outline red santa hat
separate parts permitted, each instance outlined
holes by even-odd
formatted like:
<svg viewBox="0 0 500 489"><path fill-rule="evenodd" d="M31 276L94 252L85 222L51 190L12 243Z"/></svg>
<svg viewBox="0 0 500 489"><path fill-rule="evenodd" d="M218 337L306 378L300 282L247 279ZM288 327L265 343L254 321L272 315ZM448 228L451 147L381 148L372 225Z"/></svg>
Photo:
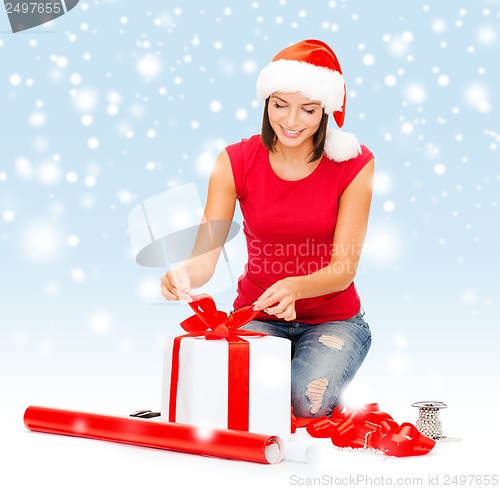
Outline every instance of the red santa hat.
<svg viewBox="0 0 500 489"><path fill-rule="evenodd" d="M327 44L318 40L304 40L282 50L273 58L272 62L261 70L257 80L257 97L264 102L273 92L293 93L298 92L305 97L321 103L325 113L332 114L339 128L343 126L345 115L346 90L341 68L335 53ZM329 158L339 162L348 160L360 154L361 147L354 135L335 129L328 129L325 145L325 152Z"/></svg>

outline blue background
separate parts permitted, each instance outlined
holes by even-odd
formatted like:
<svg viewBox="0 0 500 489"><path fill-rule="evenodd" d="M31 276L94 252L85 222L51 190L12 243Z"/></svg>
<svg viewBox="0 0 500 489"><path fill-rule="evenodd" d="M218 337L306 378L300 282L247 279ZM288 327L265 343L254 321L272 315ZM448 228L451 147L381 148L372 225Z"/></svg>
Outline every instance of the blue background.
<svg viewBox="0 0 500 489"><path fill-rule="evenodd" d="M498 110L499 1L460 2L278 1L143 2L102 0L85 2L50 24L12 35L5 11L0 11L0 374L2 395L22 407L35 403L94 409L120 402L124 411L159 407L162 341L191 312L186 305L162 304L158 283L165 270L143 268L135 263L130 244L127 217L133 206L176 185L195 182L204 200L211 165L222 147L259 131L263 106L254 95L257 73L281 48L305 38L319 38L331 45L340 59L348 90L345 130L353 133L376 154L375 190L365 253L356 282L374 338L372 349L349 393L352 402L379 401L385 408L433 398L457 407L466 403L484 405L498 400L498 383L493 373L498 370L499 321L496 307L499 302L499 152L500 132ZM221 309L230 309L233 289L216 296Z"/></svg>

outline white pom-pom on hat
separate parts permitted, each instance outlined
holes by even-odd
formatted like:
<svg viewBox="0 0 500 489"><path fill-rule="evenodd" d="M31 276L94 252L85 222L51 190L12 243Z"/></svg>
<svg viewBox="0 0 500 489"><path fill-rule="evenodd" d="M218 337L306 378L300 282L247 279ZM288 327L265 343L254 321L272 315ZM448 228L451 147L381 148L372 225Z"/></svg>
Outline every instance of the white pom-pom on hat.
<svg viewBox="0 0 500 489"><path fill-rule="evenodd" d="M354 134L345 132L337 129L330 128L327 131L324 150L328 157L333 160L339 162L346 161L353 158L361 153L361 146Z"/></svg>

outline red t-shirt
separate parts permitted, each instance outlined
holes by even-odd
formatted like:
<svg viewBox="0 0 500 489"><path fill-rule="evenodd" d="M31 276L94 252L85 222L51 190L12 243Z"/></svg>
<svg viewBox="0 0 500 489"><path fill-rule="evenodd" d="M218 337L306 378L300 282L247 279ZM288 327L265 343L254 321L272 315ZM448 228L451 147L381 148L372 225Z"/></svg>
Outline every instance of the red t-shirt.
<svg viewBox="0 0 500 489"><path fill-rule="evenodd" d="M280 279L292 276L308 275L326 266L330 262L333 245L333 238L337 220L339 199L344 191L360 171L374 157L369 149L361 145L362 152L356 157L344 162L336 162L324 156L314 171L305 178L295 181L288 181L281 178L272 169L267 148L263 144L259 134L229 146L225 149L230 157L236 190L244 221L243 226L247 244L248 260L244 274L238 279L237 296L234 302L235 309L250 305L268 288ZM295 307L297 316L296 321L310 324L347 319L357 314L360 309L360 299L352 282L346 290L321 296L296 300ZM275 317L261 312L257 318L263 320L280 320Z"/></svg>

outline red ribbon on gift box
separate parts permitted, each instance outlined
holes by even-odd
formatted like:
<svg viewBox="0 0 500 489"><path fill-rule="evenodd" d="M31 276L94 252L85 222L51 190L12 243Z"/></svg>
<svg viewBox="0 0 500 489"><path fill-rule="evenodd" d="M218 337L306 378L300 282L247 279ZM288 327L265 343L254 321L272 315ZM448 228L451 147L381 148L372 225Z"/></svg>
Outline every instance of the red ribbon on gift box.
<svg viewBox="0 0 500 489"><path fill-rule="evenodd" d="M343 410L339 405L334 409L330 417L322 417L314 419L306 418L297 418L292 415L292 425L300 427L305 425L307 433L316 438L331 438L333 445L344 448L371 448L381 450L387 455L399 457L421 455L427 454L435 445L435 441L419 432L415 426L410 423L404 423L400 425L387 413L380 411L377 403L366 404L361 410Z"/></svg>
<svg viewBox="0 0 500 489"><path fill-rule="evenodd" d="M173 344L169 407L169 422L175 422L179 371L179 359L180 345L183 338L203 336L208 340L225 339L228 343L228 410L227 429L249 431L249 376L250 360L249 343L241 336L265 336L261 333L245 330L240 332L239 329L257 316L258 311L254 311L252 305L239 309L228 316L225 312L218 310L211 296L207 294L202 294L195 297L189 304L196 314L181 322L181 326L188 334L176 337Z"/></svg>

